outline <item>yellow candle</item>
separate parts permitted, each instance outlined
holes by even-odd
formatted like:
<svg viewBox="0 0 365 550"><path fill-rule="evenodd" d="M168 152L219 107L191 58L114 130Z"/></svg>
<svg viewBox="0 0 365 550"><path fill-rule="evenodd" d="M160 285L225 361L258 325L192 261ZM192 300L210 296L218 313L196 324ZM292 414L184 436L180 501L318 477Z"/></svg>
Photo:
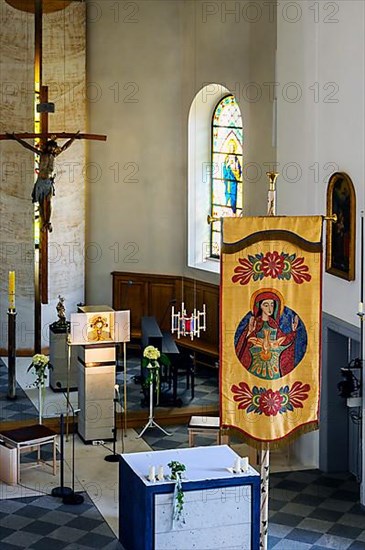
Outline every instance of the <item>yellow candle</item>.
<svg viewBox="0 0 365 550"><path fill-rule="evenodd" d="M15 309L15 271L9 271L9 282L8 291L9 305L9 309Z"/></svg>

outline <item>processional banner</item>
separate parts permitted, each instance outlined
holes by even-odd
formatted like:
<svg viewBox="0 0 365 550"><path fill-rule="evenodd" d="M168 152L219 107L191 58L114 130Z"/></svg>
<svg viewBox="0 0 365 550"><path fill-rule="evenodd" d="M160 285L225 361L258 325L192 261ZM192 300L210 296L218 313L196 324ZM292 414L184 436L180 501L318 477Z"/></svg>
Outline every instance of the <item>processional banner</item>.
<svg viewBox="0 0 365 550"><path fill-rule="evenodd" d="M220 336L220 377L221 421L223 426L237 428L252 440L259 442L279 441L284 438L313 430L318 426L320 385L321 343L322 223L322 217L275 217L224 218L222 225Z"/></svg>

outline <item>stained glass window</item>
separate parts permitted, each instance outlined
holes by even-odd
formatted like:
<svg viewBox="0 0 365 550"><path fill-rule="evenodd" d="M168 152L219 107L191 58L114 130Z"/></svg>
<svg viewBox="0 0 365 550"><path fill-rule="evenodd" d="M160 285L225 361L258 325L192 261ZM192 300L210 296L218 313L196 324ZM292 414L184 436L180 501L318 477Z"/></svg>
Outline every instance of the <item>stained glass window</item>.
<svg viewBox="0 0 365 550"><path fill-rule="evenodd" d="M243 132L242 119L239 107L233 95L227 95L217 105L214 111L212 121L212 156L211 179L211 215L216 218L240 216L242 211L242 169L243 165L242 154ZM220 253L221 229L221 223L217 221L211 224L210 257L219 257Z"/></svg>

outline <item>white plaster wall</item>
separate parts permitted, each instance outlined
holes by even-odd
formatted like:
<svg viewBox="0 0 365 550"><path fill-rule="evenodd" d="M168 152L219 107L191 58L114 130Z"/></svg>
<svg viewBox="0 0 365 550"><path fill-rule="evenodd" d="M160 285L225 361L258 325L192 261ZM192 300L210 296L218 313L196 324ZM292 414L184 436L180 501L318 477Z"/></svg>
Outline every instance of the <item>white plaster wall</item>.
<svg viewBox="0 0 365 550"><path fill-rule="evenodd" d="M358 327L357 312L360 288L360 212L364 207L364 93L364 64L365 3L357 0L340 0L332 3L280 2L278 9L277 87L278 95L278 119L277 152L278 170L281 174L278 180L278 213L291 215L326 214L326 192L329 175L338 170L348 172L355 186L357 201L356 281L348 282L324 272L323 289L323 310ZM294 445L294 452L306 464L318 465L318 433L312 433L300 438ZM296 89L298 93L298 100L294 101Z"/></svg>
<svg viewBox="0 0 365 550"><path fill-rule="evenodd" d="M96 243L100 257L86 264L86 302L111 304L111 272L115 270L189 275L210 282L218 282L218 276L187 268L187 165L188 115L194 97L204 85L212 82L224 85L237 95L245 123L246 133L246 161L252 160L260 166L272 157L271 136L272 113L268 92L252 102L247 84L254 81L259 89L263 89L262 80L274 80L274 64L275 26L265 2L255 2L261 9L257 12L245 12L246 2L232 2L235 12L229 13L227 2L143 0L138 2L121 1L117 3L106 0L98 4L88 1L88 71L89 91L95 91L95 100L89 102L90 131L109 134L107 143L90 143L90 158L97 168L99 176L87 184L87 241ZM267 179L262 169L261 177L247 183L246 192L251 198L252 212L265 213Z"/></svg>
<svg viewBox="0 0 365 550"><path fill-rule="evenodd" d="M277 149L278 171L282 173L278 179L278 209L281 214L301 215L326 213L326 192L329 176L337 170L348 172L356 188L357 206L356 281L348 282L324 272L323 297L323 310L354 325L358 325L357 310L359 298L360 260L360 212L364 207L364 92L364 61L365 3L357 0L340 1L333 3L281 2L278 11L278 47L277 60L278 102L278 128ZM299 19L293 23L297 16L293 5L299 6L301 10ZM293 101L296 89L301 93L300 99Z"/></svg>
<svg viewBox="0 0 365 550"><path fill-rule="evenodd" d="M0 250L1 254L0 271L0 348L7 350L7 308L8 270L16 270L17 346L17 353L31 353L34 348L34 272L33 207L31 195L35 179L34 154L12 141L0 141ZM55 160L55 178L56 195L53 200L52 222L54 230L49 236L49 303L42 306L42 346L48 346L48 325L57 319L56 306L58 294L65 296L67 318L84 296L85 195L84 191L85 145L78 141ZM85 55L85 6L77 1L58 13L43 14L43 84L49 86L49 101L55 102L55 113L49 115L49 131L72 132L86 130ZM0 44L0 132L32 132L34 125L34 14L20 11L0 0L0 21L1 25Z"/></svg>

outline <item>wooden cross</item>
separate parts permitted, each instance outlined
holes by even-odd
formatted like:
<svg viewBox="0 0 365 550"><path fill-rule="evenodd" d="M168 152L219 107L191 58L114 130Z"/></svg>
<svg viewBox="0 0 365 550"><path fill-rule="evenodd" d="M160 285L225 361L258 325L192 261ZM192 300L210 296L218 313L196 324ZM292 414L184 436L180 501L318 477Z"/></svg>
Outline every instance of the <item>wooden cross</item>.
<svg viewBox="0 0 365 550"><path fill-rule="evenodd" d="M48 87L43 85L42 80L42 26L43 12L50 12L65 8L70 2L65 0L56 4L50 0L33 0L24 2L24 0L9 0L9 4L20 10L33 12L35 17L34 83L39 83L39 103L42 108L40 110L40 133L25 132L16 134L16 137L22 140L27 139L34 139L38 138L41 152L45 146L48 140L65 139L74 137L76 135L65 132L55 132L49 133L48 128L48 118L49 106L53 105L48 103ZM41 316L41 304L48 304L48 231L41 231L40 236L39 247L35 246L34 273L34 287L35 291L34 310L34 353L41 353L41 335L42 331ZM106 141L106 135L78 133L77 139L97 140ZM0 140L9 139L14 139L14 137L8 134L0 134ZM34 151L34 146L27 146L23 143L22 145Z"/></svg>
<svg viewBox="0 0 365 550"><path fill-rule="evenodd" d="M34 139L39 138L40 140L55 139L65 139L72 138L76 133L59 132L45 133L41 133L17 132L16 136L22 139ZM107 137L106 135L94 134L82 133L78 133L78 139L95 140L102 141L106 141ZM0 134L0 140L8 140L13 139L7 134Z"/></svg>

